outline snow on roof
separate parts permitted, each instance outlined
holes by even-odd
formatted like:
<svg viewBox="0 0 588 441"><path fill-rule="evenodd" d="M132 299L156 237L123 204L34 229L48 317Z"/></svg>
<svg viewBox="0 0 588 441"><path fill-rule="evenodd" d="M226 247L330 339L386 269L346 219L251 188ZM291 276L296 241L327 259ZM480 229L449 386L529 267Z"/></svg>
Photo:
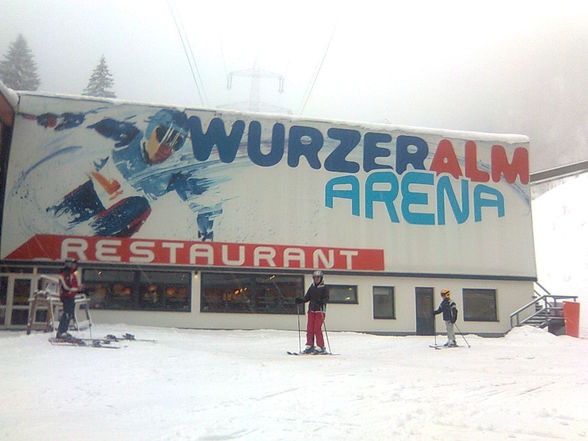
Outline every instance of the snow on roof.
<svg viewBox="0 0 588 441"><path fill-rule="evenodd" d="M118 99L46 93L19 91L20 96L27 95L32 96L73 100L105 102L120 104L129 104L154 107L171 107L191 111L207 111L240 117L250 118L255 117L266 119L276 119L287 120L294 123L341 124L365 130L398 131L411 134L423 134L448 138L485 141L496 141L512 144L529 143L529 136L517 134L510 134L492 133L471 131L396 125L385 123L328 119L312 117L302 115L272 114L257 112L246 112L234 110L216 108L190 107L158 103L134 102Z"/></svg>
<svg viewBox="0 0 588 441"><path fill-rule="evenodd" d="M9 88L0 81L0 94L2 94L7 101L10 106L14 109L16 109L19 100L18 95L15 91Z"/></svg>

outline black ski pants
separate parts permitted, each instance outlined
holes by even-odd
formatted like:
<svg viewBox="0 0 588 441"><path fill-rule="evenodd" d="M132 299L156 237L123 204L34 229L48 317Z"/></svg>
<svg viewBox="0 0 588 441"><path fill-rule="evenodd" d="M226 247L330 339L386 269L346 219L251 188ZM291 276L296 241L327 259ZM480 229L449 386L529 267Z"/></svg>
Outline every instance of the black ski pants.
<svg viewBox="0 0 588 441"><path fill-rule="evenodd" d="M63 306L63 311L57 332L58 336L66 332L69 328L70 321L74 318L75 298L73 297L62 297L61 299Z"/></svg>

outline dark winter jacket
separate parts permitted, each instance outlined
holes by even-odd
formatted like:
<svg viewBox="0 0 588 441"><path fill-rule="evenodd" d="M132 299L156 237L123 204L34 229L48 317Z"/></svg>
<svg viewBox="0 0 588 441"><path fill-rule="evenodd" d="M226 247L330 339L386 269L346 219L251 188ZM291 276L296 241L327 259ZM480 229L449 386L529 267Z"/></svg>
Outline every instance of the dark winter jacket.
<svg viewBox="0 0 588 441"><path fill-rule="evenodd" d="M443 321L449 321L455 323L457 319L457 310L456 306L454 302L448 299L444 299L439 306L434 312L435 316L436 315L443 312Z"/></svg>
<svg viewBox="0 0 588 441"><path fill-rule="evenodd" d="M301 299L303 303L309 302L309 311L323 311L326 309L324 307L328 301L328 297L329 298L327 289L323 282L318 285L312 284L307 291L306 295Z"/></svg>

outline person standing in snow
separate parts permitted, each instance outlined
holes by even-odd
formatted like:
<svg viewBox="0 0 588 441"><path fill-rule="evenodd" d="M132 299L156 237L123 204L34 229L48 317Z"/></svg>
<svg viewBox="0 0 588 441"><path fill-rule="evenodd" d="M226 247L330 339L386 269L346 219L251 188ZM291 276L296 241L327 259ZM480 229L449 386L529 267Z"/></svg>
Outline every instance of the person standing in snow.
<svg viewBox="0 0 588 441"><path fill-rule="evenodd" d="M307 291L305 297L297 297L295 300L297 304L309 302L309 307L307 323L307 338L304 353L309 353L313 352L320 353L325 353L325 347L322 331L322 327L326 314L326 304L328 300L328 292L324 282L324 276L322 271L318 270L313 272L313 282ZM314 346L315 338L317 346Z"/></svg>
<svg viewBox="0 0 588 441"><path fill-rule="evenodd" d="M70 321L74 318L75 296L81 291L81 287L78 282L76 273L77 267L77 261L73 260L67 260L59 276L60 288L60 296L63 306L63 311L58 328L56 336L58 338L71 338L71 335L67 331L69 328Z"/></svg>
<svg viewBox="0 0 588 441"><path fill-rule="evenodd" d="M445 288L441 290L441 296L443 299L438 308L434 312L435 315L442 313L446 325L448 341L443 346L453 347L457 346L456 342L454 329L454 325L457 319L458 312L455 303L450 299L451 291Z"/></svg>

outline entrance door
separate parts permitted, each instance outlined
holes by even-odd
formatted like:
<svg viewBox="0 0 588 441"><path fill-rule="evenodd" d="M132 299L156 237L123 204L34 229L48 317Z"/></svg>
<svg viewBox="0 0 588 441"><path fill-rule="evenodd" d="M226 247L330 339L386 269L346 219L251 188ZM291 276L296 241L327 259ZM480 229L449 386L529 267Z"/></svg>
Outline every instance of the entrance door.
<svg viewBox="0 0 588 441"><path fill-rule="evenodd" d="M32 292L34 275L30 274L0 274L0 328L22 328L26 327L28 318L28 300Z"/></svg>
<svg viewBox="0 0 588 441"><path fill-rule="evenodd" d="M416 335L435 335L435 323L433 311L434 309L434 288L424 287L415 287L416 311Z"/></svg>

